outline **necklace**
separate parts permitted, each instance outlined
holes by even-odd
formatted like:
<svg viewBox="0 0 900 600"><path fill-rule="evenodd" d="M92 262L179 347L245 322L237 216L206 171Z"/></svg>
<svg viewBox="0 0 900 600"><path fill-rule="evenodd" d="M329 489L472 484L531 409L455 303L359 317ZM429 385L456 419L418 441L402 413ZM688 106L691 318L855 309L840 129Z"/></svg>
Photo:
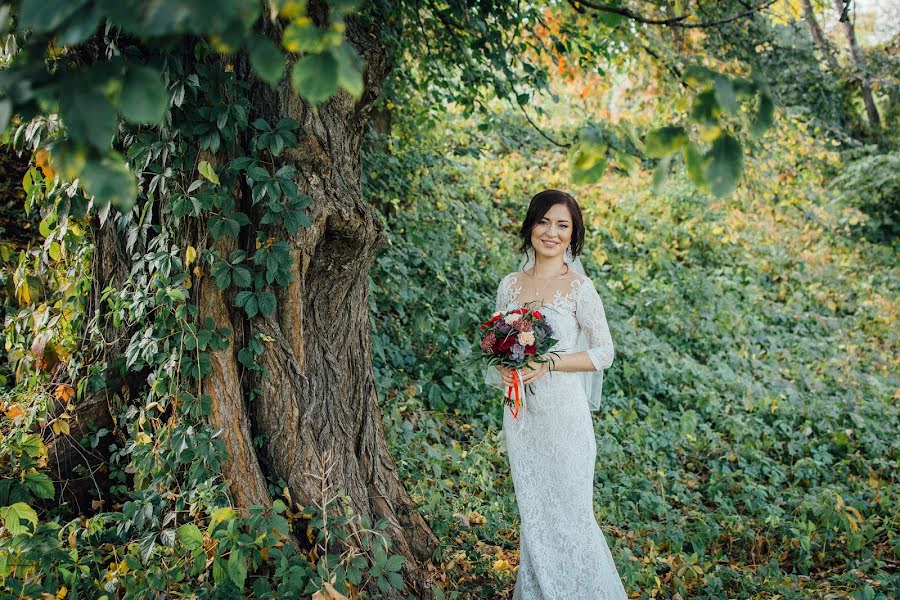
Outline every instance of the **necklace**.
<svg viewBox="0 0 900 600"><path fill-rule="evenodd" d="M524 271L529 277L542 282L535 291L539 293L535 299L524 304L530 304L533 302L543 301L547 286L547 282L569 274L569 267L566 263L566 272L548 277L536 277L527 271Z"/></svg>
<svg viewBox="0 0 900 600"><path fill-rule="evenodd" d="M561 277L569 274L569 268L568 264L565 265L566 269L565 272L547 277L537 277L532 273L524 272L534 279L543 281L547 281ZM531 268L533 272L536 266L536 265Z"/></svg>

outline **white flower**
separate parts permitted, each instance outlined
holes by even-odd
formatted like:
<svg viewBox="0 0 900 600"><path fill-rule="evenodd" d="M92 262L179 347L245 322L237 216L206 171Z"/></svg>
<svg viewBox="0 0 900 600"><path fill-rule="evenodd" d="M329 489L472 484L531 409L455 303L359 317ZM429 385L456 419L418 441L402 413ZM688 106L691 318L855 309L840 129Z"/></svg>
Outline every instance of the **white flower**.
<svg viewBox="0 0 900 600"><path fill-rule="evenodd" d="M535 341L535 337L533 331L528 331L526 332L520 332L517 337L519 343L524 346L532 345Z"/></svg>
<svg viewBox="0 0 900 600"><path fill-rule="evenodd" d="M507 324L511 325L515 322L519 320L522 316L520 313L515 313L505 316L504 320Z"/></svg>

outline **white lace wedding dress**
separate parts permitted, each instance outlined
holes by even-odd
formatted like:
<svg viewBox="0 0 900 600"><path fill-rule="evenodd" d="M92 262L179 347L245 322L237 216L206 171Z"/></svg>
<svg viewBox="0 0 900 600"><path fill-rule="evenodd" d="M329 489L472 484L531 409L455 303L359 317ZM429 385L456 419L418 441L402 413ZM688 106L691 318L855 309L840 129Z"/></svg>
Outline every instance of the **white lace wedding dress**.
<svg viewBox="0 0 900 600"><path fill-rule="evenodd" d="M526 394L526 405L517 422L505 406L503 428L521 523L518 571L513 600L625 600L627 596L607 543L593 513L593 489L596 453L596 443L589 405L579 372L548 372L533 382L533 393ZM576 273L574 280L566 282L540 310L552 325L557 343L552 349L564 353L574 348L580 329L588 340L588 353L596 369L607 369L613 361L614 350L602 302L590 278ZM518 282L527 275L512 272L499 283L495 310L505 311L521 307L529 298L520 298L522 287ZM486 382L506 390L492 366L487 372Z"/></svg>

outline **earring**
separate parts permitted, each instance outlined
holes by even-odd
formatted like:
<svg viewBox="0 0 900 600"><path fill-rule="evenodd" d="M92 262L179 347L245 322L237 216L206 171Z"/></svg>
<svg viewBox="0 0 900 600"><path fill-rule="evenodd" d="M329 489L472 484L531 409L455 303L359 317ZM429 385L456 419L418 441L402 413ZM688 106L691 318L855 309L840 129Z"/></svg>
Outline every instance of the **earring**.
<svg viewBox="0 0 900 600"><path fill-rule="evenodd" d="M564 263L568 264L573 262L574 260L574 256L572 250L571 243L567 248L564 255Z"/></svg>

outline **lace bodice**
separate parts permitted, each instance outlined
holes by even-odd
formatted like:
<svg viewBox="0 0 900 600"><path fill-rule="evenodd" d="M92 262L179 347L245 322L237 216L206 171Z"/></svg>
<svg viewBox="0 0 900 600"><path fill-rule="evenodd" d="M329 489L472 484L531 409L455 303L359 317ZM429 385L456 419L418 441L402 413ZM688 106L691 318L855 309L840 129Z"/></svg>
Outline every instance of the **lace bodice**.
<svg viewBox="0 0 900 600"><path fill-rule="evenodd" d="M575 348L578 337L579 329L583 332L588 344L587 352L596 370L609 368L614 360L614 346L609 330L602 301L591 279L577 273L567 288L553 290L553 299L539 308L551 324L558 342L550 349L562 353L571 352ZM510 273L503 278L498 286L495 311L506 311L521 307L520 300L523 286L519 285L519 273ZM538 308L538 305L529 303L529 308Z"/></svg>

